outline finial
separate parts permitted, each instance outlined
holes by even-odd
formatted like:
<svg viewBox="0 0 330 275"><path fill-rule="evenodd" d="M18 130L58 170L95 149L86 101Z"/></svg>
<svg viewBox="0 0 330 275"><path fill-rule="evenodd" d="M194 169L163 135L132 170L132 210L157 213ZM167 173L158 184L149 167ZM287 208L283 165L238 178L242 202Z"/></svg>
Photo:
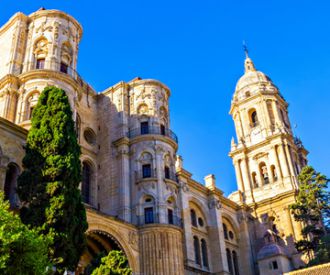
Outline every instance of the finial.
<svg viewBox="0 0 330 275"><path fill-rule="evenodd" d="M243 49L245 53L246 58L248 58L249 57L248 52L248 48L245 40L243 40Z"/></svg>

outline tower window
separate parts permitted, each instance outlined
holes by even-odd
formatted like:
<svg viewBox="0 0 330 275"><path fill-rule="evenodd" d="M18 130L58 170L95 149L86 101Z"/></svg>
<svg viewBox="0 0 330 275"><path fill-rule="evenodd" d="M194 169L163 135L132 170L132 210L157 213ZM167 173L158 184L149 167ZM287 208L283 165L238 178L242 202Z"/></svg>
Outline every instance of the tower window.
<svg viewBox="0 0 330 275"><path fill-rule="evenodd" d="M277 261L273 261L272 264L273 269L278 269L278 266Z"/></svg>
<svg viewBox="0 0 330 275"><path fill-rule="evenodd" d="M263 183L266 184L270 183L269 182L269 177L266 164L263 162L259 165L260 169L260 173L263 179Z"/></svg>
<svg viewBox="0 0 330 275"><path fill-rule="evenodd" d="M145 178L150 178L151 176L151 165L149 164L146 164L142 165L142 177Z"/></svg>
<svg viewBox="0 0 330 275"><path fill-rule="evenodd" d="M164 171L165 177L166 179L170 179L170 170L168 166L165 166Z"/></svg>
<svg viewBox="0 0 330 275"><path fill-rule="evenodd" d="M145 134L149 134L149 125L147 121L145 122L141 122L140 126L141 130L141 134L143 135Z"/></svg>
<svg viewBox="0 0 330 275"><path fill-rule="evenodd" d="M68 73L68 65L62 62L61 61L60 67L60 71L64 73Z"/></svg>
<svg viewBox="0 0 330 275"><path fill-rule="evenodd" d="M258 123L258 118L257 113L255 109L253 109L249 112L250 116L250 119L251 127L254 127L258 126L259 122Z"/></svg>
<svg viewBox="0 0 330 275"><path fill-rule="evenodd" d="M276 169L274 165L272 165L271 168L271 172L274 182L277 181L278 177L277 176Z"/></svg>
<svg viewBox="0 0 330 275"><path fill-rule="evenodd" d="M253 186L254 188L258 188L257 176L256 172L253 172L252 174L252 178Z"/></svg>
<svg viewBox="0 0 330 275"><path fill-rule="evenodd" d="M154 223L154 220L153 207L148 207L144 209L145 220L145 224L149 224Z"/></svg>
<svg viewBox="0 0 330 275"><path fill-rule="evenodd" d="M172 209L168 209L168 223L170 224L174 224L174 220L173 211Z"/></svg>
<svg viewBox="0 0 330 275"><path fill-rule="evenodd" d="M37 69L44 69L45 65L45 59L41 58L43 59L37 59L36 68Z"/></svg>
<svg viewBox="0 0 330 275"><path fill-rule="evenodd" d="M160 126L160 131L161 135L166 135L165 128L165 127L162 123Z"/></svg>

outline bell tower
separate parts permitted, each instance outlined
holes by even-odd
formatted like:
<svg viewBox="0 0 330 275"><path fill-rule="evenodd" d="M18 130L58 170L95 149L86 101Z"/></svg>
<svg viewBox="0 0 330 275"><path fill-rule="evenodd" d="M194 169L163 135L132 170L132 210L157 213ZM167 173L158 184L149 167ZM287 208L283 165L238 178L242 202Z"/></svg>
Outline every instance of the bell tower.
<svg viewBox="0 0 330 275"><path fill-rule="evenodd" d="M298 188L297 176L302 168L307 162L306 157L308 152L304 148L299 140L293 136L291 126L288 115L288 104L270 78L262 72L256 70L254 63L247 54L244 64L245 70L244 74L237 83L231 106L230 113L234 120L237 137L237 142L232 138L230 155L234 163L238 185L238 188L241 193L241 200L248 204L266 199L288 191L292 191Z"/></svg>
<svg viewBox="0 0 330 275"><path fill-rule="evenodd" d="M254 249L258 259L260 274L267 274L269 266L274 263L275 267L284 272L290 270L291 266L298 266L302 264L301 259L294 246L294 241L301 238L301 224L294 220L288 208L295 200L295 194L299 187L297 178L300 171L307 163L307 152L299 139L294 137L288 115L288 104L278 89L267 75L257 70L252 60L248 55L246 50L246 56L244 64L245 73L238 81L232 101L230 112L235 124L237 139L232 138L230 156L232 158L235 169L238 187L238 191L231 194L230 198L240 204L244 204L250 207L251 213L255 218L251 236L254 240ZM267 242L269 235L274 236L275 242ZM270 256L268 251L273 251Z"/></svg>

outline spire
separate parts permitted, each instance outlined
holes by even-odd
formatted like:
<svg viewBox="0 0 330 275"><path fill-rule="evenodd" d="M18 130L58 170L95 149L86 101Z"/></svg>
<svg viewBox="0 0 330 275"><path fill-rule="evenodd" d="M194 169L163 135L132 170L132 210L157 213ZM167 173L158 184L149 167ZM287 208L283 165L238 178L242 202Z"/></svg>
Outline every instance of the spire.
<svg viewBox="0 0 330 275"><path fill-rule="evenodd" d="M244 65L245 69L245 73L253 71L256 71L253 61L251 59L248 54L249 53L248 48L245 41L243 41L243 49L245 53L245 60Z"/></svg>

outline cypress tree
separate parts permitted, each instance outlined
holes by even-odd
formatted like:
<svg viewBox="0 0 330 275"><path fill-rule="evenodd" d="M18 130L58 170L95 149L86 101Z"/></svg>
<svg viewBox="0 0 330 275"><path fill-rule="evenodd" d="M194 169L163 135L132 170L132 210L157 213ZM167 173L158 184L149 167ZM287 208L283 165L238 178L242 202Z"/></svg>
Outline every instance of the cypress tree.
<svg viewBox="0 0 330 275"><path fill-rule="evenodd" d="M52 240L48 250L49 256L58 273L62 273L66 270L74 270L86 245L85 232L88 227L85 210L78 187L81 179L80 148L76 138L70 105L67 96L63 90L55 87L46 87L41 94L32 116L32 126L28 134L26 148L26 154L23 160L24 170L18 179L18 194L22 203L20 215L23 222L38 230Z"/></svg>
<svg viewBox="0 0 330 275"><path fill-rule="evenodd" d="M313 254L317 255L319 250L322 246L322 238L326 233L330 217L330 194L327 190L327 184L329 180L323 175L320 173L315 171L313 167L309 166L305 166L298 177L299 183L299 190L297 197L296 203L290 205L290 208L296 221L302 222L303 226L301 234L305 238L296 242L295 245L298 251L306 254L311 261Z"/></svg>

